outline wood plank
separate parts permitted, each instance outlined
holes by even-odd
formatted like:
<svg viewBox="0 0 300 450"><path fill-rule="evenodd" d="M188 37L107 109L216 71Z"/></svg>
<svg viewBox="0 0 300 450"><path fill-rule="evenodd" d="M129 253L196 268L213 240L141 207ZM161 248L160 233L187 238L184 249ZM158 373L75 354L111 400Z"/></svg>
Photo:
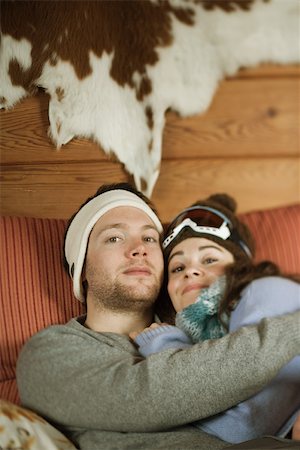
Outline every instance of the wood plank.
<svg viewBox="0 0 300 450"><path fill-rule="evenodd" d="M94 194L100 185L110 183L126 181L130 181L121 164L103 161L94 164L86 163L80 163L21 165L9 165L3 166L1 173L1 215L15 215L51 218L56 217L66 218L70 216L79 205L89 196Z"/></svg>
<svg viewBox="0 0 300 450"><path fill-rule="evenodd" d="M244 78L259 78L266 77L270 78L281 77L300 77L300 64L280 65L282 64L270 64L266 63L252 68L243 68L234 76L227 79Z"/></svg>
<svg viewBox="0 0 300 450"><path fill-rule="evenodd" d="M222 82L209 109L205 114L188 118L179 118L173 113L167 115L163 144L163 157L161 173L152 198L165 222L181 209L199 198L215 192L227 192L235 196L240 203L240 212L288 204L300 201L299 170L300 138L299 132L300 114L300 76L299 66L264 66L259 68L242 71L235 77ZM88 196L93 194L100 184L130 180L121 164L112 162L94 142L77 138L57 153L47 136L48 118L48 98L44 93L18 104L14 110L0 113L1 165L1 214L31 215L38 217L69 217Z"/></svg>
<svg viewBox="0 0 300 450"><path fill-rule="evenodd" d="M165 130L163 148L163 158L201 157L240 156L296 155L300 153L300 137L299 133L300 115L300 78L298 79L289 79L237 80L231 83L223 81L209 109L205 114L179 120L174 114L170 117Z"/></svg>
<svg viewBox="0 0 300 450"><path fill-rule="evenodd" d="M217 157L221 156L246 155L250 156L261 155L295 155L299 153L300 93L300 78L261 79L244 79L246 80L223 81L214 98L211 106L205 114L186 118L179 118L174 113L168 114L163 139L163 158ZM110 159L96 144L86 139L75 139L57 152L47 135L48 123L48 98L44 93L35 97L26 99L12 110L0 113L1 123L1 164L42 162L85 161L101 161Z"/></svg>
<svg viewBox="0 0 300 450"><path fill-rule="evenodd" d="M265 158L255 159L251 158L217 159L190 159L183 161L164 161L162 165L162 172L154 191L153 200L163 221L168 221L180 210L198 199L217 192L226 192L236 197L241 212L290 204L300 201L300 188L299 183L300 177L299 158L295 157L288 158ZM4 166L2 172L1 206L2 214L65 218L69 217L89 195L93 195L99 186L104 183L126 181L121 165L108 162L100 162L92 164L86 163L52 164L48 165Z"/></svg>
<svg viewBox="0 0 300 450"><path fill-rule="evenodd" d="M163 220L167 221L185 207L196 201L214 193L227 193L236 198L239 206L239 212L245 212L260 209L265 209L300 202L300 160L296 157L288 158L245 158L204 160L192 159L184 161L169 161L163 163L161 176L154 190L153 199Z"/></svg>
<svg viewBox="0 0 300 450"><path fill-rule="evenodd" d="M40 91L35 97L28 97L18 104L12 109L0 112L1 126L1 164L14 163L22 164L28 162L55 162L60 163L64 161L77 160L103 160L108 158L98 145L87 139L75 139L61 149L57 150L48 135L49 122L48 117L48 108L49 96Z"/></svg>

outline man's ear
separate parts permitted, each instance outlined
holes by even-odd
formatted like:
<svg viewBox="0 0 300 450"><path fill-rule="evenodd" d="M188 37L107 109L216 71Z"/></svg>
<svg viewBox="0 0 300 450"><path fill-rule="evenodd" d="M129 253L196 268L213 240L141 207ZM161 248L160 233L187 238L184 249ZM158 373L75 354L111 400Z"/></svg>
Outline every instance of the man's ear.
<svg viewBox="0 0 300 450"><path fill-rule="evenodd" d="M87 299L88 283L86 279L86 264L84 264L82 271L81 277L81 281L83 290L84 298Z"/></svg>
<svg viewBox="0 0 300 450"><path fill-rule="evenodd" d="M87 298L88 284L86 279L82 281L83 294L85 299Z"/></svg>
<svg viewBox="0 0 300 450"><path fill-rule="evenodd" d="M85 263L82 269L81 277L81 281L82 283L86 281L86 265Z"/></svg>

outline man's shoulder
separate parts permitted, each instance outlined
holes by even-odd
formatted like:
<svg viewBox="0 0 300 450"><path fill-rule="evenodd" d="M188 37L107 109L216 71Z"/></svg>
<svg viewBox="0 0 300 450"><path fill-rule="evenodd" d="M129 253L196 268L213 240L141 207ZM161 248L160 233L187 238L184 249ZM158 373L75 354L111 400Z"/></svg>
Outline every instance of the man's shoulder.
<svg viewBox="0 0 300 450"><path fill-rule="evenodd" d="M26 342L21 351L21 357L25 354L42 354L45 352L53 354L63 354L64 350L69 353L73 352L78 352L78 349L85 352L101 352L102 356L106 355L105 348L111 353L113 348L120 352L126 350L132 352L134 348L132 343L122 335L118 335L114 333L102 333L94 331L84 326L85 316L81 316L73 318L68 322L64 324L57 324L51 325L39 331L35 334Z"/></svg>
<svg viewBox="0 0 300 450"><path fill-rule="evenodd" d="M55 336L53 335L68 333L74 333L74 331L79 330L80 330L81 326L79 322L78 323L78 318L72 318L72 319L67 322L68 323L60 324L53 324L46 327L38 331L34 334L31 337L28 341L29 342L35 341L35 340L39 339L43 339L46 337Z"/></svg>
<svg viewBox="0 0 300 450"><path fill-rule="evenodd" d="M72 332L73 327L71 324L72 320L65 324L58 324L50 325L38 331L31 336L24 344L22 348L18 358L18 362L26 357L30 354L35 355L44 351L49 348L55 348L58 342L62 343L63 341L62 336Z"/></svg>

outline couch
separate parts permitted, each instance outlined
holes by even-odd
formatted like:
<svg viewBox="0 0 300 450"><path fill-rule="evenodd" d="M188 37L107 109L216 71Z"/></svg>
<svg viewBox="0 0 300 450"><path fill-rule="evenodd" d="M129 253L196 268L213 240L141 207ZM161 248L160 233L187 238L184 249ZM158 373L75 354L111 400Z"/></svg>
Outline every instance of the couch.
<svg viewBox="0 0 300 450"><path fill-rule="evenodd" d="M59 449L74 449L73 445L56 430L33 412L21 407L15 377L16 363L21 346L37 331L52 324L63 323L83 312L83 306L73 297L70 279L63 269L62 262L62 248L66 221L62 219L45 219L26 217L17 217L1 216L0 253L0 300L1 304L0 327L0 400L0 447L19 448L54 450ZM269 259L277 263L286 273L300 273L300 203L289 206L240 214L240 218L250 227L257 243L256 260ZM20 429L27 432L20 435ZM34 435L35 439L29 441Z"/></svg>

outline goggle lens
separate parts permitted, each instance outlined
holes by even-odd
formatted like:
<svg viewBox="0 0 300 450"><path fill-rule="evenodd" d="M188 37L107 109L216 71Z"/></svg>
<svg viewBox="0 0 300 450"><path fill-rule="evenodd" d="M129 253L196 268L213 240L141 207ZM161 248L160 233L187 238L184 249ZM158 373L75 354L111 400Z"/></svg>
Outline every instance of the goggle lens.
<svg viewBox="0 0 300 450"><path fill-rule="evenodd" d="M224 240L228 239L234 242L241 247L246 254L251 258L251 253L248 247L240 238L236 230L235 231L229 218L219 211L213 208L204 206L195 206L185 210L177 216L169 226L163 242L163 248L165 249L185 227L189 227L196 232L213 235L218 237Z"/></svg>
<svg viewBox="0 0 300 450"><path fill-rule="evenodd" d="M204 226L216 228L220 228L225 220L227 224L231 225L231 223L227 217L222 214L221 216L219 212L217 214L210 210L200 208L194 209L191 208L184 211L173 220L172 224L168 228L168 234L179 225L186 219L190 219L198 225L200 226Z"/></svg>

